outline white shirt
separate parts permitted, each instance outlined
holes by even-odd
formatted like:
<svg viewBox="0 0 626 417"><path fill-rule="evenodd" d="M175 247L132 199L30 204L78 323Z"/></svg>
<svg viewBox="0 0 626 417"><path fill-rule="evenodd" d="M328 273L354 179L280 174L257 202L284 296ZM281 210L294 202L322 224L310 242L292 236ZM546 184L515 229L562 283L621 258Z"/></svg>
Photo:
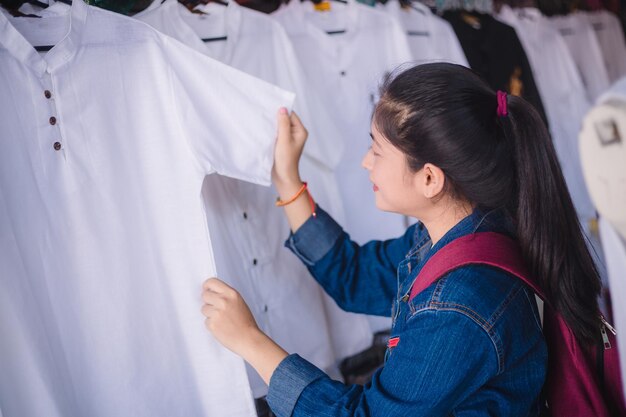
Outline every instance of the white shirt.
<svg viewBox="0 0 626 417"><path fill-rule="evenodd" d="M74 1L69 14L39 19L10 19L0 15L0 127L0 249L0 327L4 336L0 340L0 402L6 416L255 416L255 411L243 361L219 345L204 328L199 294L203 280L216 274L200 190L205 175L214 172L268 185L272 163L276 108L291 105L292 95L204 56L134 20ZM30 45L55 45L53 49L41 56Z"/></svg>
<svg viewBox="0 0 626 417"><path fill-rule="evenodd" d="M289 229L282 209L275 207L276 191L218 176L206 178L203 190L208 211L207 217L214 243L218 269L222 278L239 290L249 305L260 327L287 351L298 353L320 367L332 373L338 360L367 348L371 343L371 333L365 317L344 312L325 294L303 265L283 244ZM316 201L341 221L343 217L343 208L334 173L340 151L333 149L338 135L332 121L303 81L303 74L290 42L281 26L266 15L244 8L231 1L227 7L217 4L198 7L206 14L193 14L174 0L166 0L163 4L135 16L169 35L191 44L220 61L272 83L297 92L298 97L294 106L310 132L301 165L302 177L309 182L311 192ZM248 370L254 397L261 397L267 393L267 387L253 369ZM227 39L198 44L197 40L223 37Z"/></svg>
<svg viewBox="0 0 626 417"><path fill-rule="evenodd" d="M405 33L399 23L387 13L350 1L345 5L334 3L330 12L314 12L312 3L293 1L272 15L286 28L309 80L325 97L325 101L343 125L346 133L343 142L345 151L338 170L338 179L347 216L344 226L354 240L360 243L373 239L382 239L400 236L407 227L403 216L383 212L377 209L367 171L361 167L361 161L371 141L369 134L371 113L377 100L379 84L386 72L394 70L398 65L411 61L411 55ZM335 35L326 32L346 31Z"/></svg>
<svg viewBox="0 0 626 417"><path fill-rule="evenodd" d="M389 0L386 5L386 9L390 14L398 19L406 32L413 59L416 63L439 62L451 62L469 67L468 63L457 36L449 23L438 16L434 15L428 7L418 2L412 2L410 7L403 8L398 0Z"/></svg>
<svg viewBox="0 0 626 417"><path fill-rule="evenodd" d="M525 8L513 10L509 6L503 5L497 18L514 27L527 54L548 120L550 131L569 190L582 224L587 226L590 220L595 218L595 208L588 193L581 168L578 142L578 135L582 126L582 121L589 108L586 92L579 73L567 46L558 31L554 29L550 21L537 8Z"/></svg>
<svg viewBox="0 0 626 417"><path fill-rule="evenodd" d="M599 10L585 13L597 37L602 53L609 80L612 83L626 75L626 45L622 26L617 16L607 10Z"/></svg>
<svg viewBox="0 0 626 417"><path fill-rule="evenodd" d="M208 50L204 43L196 34L183 20L181 15L182 9L186 7L182 5L176 0L153 0L149 7L134 15L133 18L144 22L161 32L177 40L199 52L208 55Z"/></svg>
<svg viewBox="0 0 626 417"><path fill-rule="evenodd" d="M551 25L558 30L565 42L575 62L580 74L587 93L587 98L590 103L595 102L595 99L609 87L610 83L608 74L603 59L601 49L594 31L585 14L578 12L563 16L554 16L549 18Z"/></svg>

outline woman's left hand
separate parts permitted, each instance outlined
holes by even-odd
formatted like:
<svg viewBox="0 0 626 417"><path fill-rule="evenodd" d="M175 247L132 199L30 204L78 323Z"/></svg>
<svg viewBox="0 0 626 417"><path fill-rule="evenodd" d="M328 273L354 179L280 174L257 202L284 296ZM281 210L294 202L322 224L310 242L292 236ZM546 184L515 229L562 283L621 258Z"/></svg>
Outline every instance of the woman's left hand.
<svg viewBox="0 0 626 417"><path fill-rule="evenodd" d="M211 278L203 283L202 299L205 303L202 308L202 312L206 317L205 324L207 328L221 344L248 362L259 374L266 384L270 384L271 376L280 363L288 354L278 345L259 329L252 314L240 294L234 289L217 278Z"/></svg>
<svg viewBox="0 0 626 417"><path fill-rule="evenodd" d="M202 308L202 314L206 317L205 325L218 341L228 349L241 356L246 356L246 350L258 335L260 331L247 305L241 296L236 290L217 278L210 278L204 282L202 297L204 304Z"/></svg>

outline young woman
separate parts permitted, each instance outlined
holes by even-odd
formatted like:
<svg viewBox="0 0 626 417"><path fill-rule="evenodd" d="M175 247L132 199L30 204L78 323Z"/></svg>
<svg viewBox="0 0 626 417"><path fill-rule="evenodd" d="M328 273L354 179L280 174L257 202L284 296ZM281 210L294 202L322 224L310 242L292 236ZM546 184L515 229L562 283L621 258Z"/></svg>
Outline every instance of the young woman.
<svg viewBox="0 0 626 417"><path fill-rule="evenodd" d="M512 416L539 416L541 402L540 393L545 379L547 355L534 295L520 280L499 269L478 265L463 267L447 274L410 301L407 295L422 266L443 247L459 237L478 232L498 232L517 240L529 271L539 279L548 297L583 343L590 343L599 323L595 321L600 282L583 237L547 131L534 109L520 98L494 92L470 70L460 66L442 63L422 65L406 70L385 83L371 123L372 146L362 161L372 181L377 206L382 210L397 212L420 220L400 238L358 246L322 209L311 205L308 193L303 190L297 166L307 134L296 115L279 112L279 128L273 177L292 230L287 245L307 266L315 279L346 311L391 316L393 337L399 337L398 345L388 351L386 363L366 386L347 386L333 380L296 354L289 355L259 330L244 301L235 290L215 278L205 281L203 296L207 327L220 342L250 363L269 385L268 403L277 416Z"/></svg>

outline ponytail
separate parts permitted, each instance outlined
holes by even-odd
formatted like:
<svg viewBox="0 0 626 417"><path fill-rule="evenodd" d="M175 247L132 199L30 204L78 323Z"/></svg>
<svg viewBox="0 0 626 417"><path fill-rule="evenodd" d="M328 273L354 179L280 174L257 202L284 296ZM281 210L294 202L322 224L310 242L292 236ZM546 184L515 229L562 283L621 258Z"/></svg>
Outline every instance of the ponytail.
<svg viewBox="0 0 626 417"><path fill-rule="evenodd" d="M597 299L602 288L598 272L588 249L550 137L540 117L533 107L521 98L508 96L508 120L503 123L507 138L513 142L517 197L510 208L516 222L517 238L528 266L533 276L538 277L549 300L562 315L578 339L585 344L591 344L599 326L598 307Z"/></svg>
<svg viewBox="0 0 626 417"><path fill-rule="evenodd" d="M446 174L447 193L462 198L481 209L502 209L515 224L517 237L525 260L532 274L539 279L550 302L562 315L580 342L589 346L599 326L597 299L601 288L599 275L589 252L552 143L544 123L532 106L519 97L498 95L479 77L466 67L444 63L420 65L389 76L381 88L381 98L374 112L373 121L383 136L404 153L410 169L417 172L427 161L436 165Z"/></svg>

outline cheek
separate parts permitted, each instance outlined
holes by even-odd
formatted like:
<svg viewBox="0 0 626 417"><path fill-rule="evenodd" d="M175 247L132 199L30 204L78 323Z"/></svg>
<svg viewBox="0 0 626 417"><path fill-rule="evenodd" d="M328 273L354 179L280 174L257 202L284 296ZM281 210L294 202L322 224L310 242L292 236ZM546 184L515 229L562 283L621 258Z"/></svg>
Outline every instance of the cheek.
<svg viewBox="0 0 626 417"><path fill-rule="evenodd" d="M386 197L391 199L395 196L400 197L405 192L405 188L402 175L399 173L394 165L388 161L379 161L375 167L371 174L372 179Z"/></svg>

